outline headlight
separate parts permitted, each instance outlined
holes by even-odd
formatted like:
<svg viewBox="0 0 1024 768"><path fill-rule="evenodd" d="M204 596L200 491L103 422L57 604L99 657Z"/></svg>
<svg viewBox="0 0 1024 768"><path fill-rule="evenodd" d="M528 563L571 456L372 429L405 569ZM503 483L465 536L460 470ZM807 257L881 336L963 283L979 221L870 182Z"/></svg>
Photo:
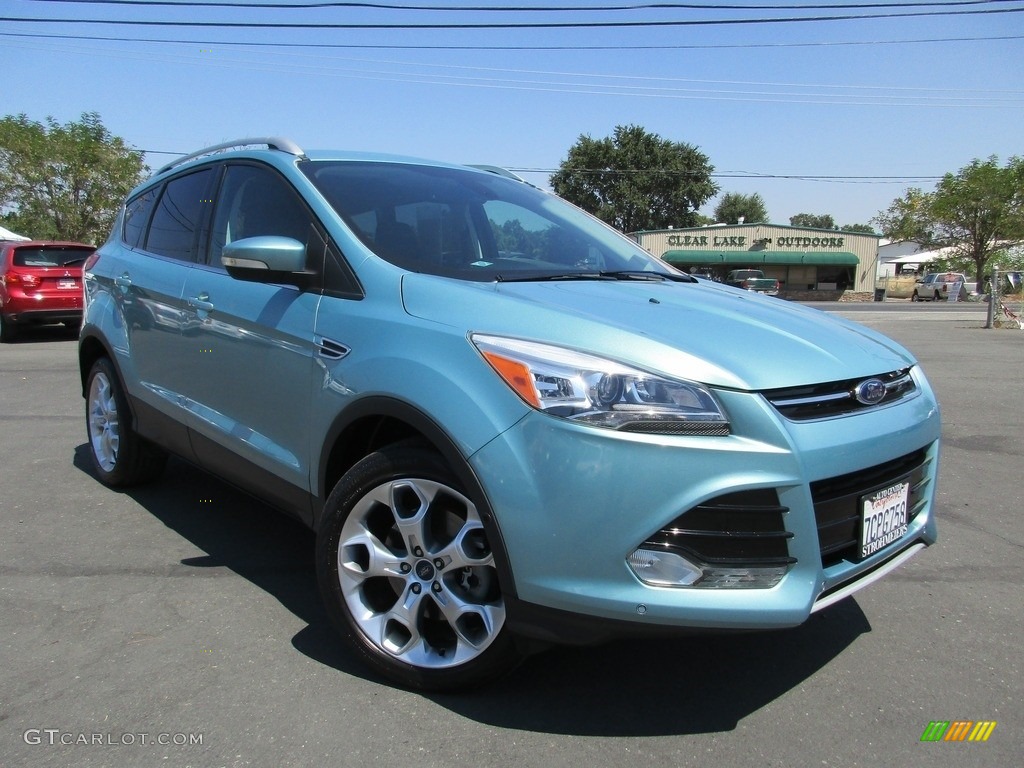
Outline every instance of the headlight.
<svg viewBox="0 0 1024 768"><path fill-rule="evenodd" d="M627 431L670 434L720 436L729 434L730 426L724 410L710 391L699 383L667 378L613 361L565 348L521 340L477 334L472 334L471 340L501 378L528 404L549 414L595 426Z"/></svg>

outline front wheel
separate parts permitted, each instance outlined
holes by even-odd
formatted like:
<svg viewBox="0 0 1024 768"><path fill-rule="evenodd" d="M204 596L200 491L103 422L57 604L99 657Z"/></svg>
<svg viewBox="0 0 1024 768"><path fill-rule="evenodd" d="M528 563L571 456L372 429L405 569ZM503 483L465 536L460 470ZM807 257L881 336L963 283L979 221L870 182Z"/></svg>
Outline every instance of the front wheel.
<svg viewBox="0 0 1024 768"><path fill-rule="evenodd" d="M911 300L913 302L920 302L921 298L916 290L912 293Z"/></svg>
<svg viewBox="0 0 1024 768"><path fill-rule="evenodd" d="M475 503L461 489L457 480L438 453L408 442L386 447L364 458L343 476L327 500L317 543L317 567L319 583L329 616L346 643L373 669L404 686L424 690L453 690L476 686L498 677L514 666L520 658L505 623L505 605L499 583L495 558Z"/></svg>

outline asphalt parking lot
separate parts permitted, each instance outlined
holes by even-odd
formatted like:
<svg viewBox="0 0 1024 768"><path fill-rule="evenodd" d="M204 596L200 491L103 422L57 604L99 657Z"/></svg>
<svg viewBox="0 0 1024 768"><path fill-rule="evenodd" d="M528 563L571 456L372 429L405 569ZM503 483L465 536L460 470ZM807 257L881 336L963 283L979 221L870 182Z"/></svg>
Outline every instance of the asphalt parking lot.
<svg viewBox="0 0 1024 768"><path fill-rule="evenodd" d="M922 361L942 404L944 445L938 499L940 542L882 581L787 632L620 643L589 649L555 649L532 659L491 688L463 696L419 695L374 680L336 645L316 592L312 536L297 524L181 462L172 462L162 483L120 494L104 488L89 474L75 341L43 331L0 349L0 766L538 766L1000 766L1020 765L1024 747L1024 653L1024 331L983 330L983 305L879 305L823 307L885 332L910 348ZM931 721L991 721L997 724L986 742L921 742Z"/></svg>

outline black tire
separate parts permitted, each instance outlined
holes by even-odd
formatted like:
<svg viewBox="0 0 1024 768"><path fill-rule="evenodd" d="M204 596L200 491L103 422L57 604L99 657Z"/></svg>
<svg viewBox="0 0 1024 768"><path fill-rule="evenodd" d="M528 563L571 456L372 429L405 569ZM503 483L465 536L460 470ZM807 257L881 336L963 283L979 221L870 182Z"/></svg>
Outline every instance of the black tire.
<svg viewBox="0 0 1024 768"><path fill-rule="evenodd" d="M402 443L383 448L361 460L342 477L328 498L317 539L317 570L321 593L330 619L347 645L374 671L403 686L420 690L458 690L485 684L512 669L521 658L505 622L505 603L498 583L497 566L474 502L465 495L453 473L437 453L414 443Z"/></svg>
<svg viewBox="0 0 1024 768"><path fill-rule="evenodd" d="M0 343L11 343L17 338L17 329L14 323L11 322L0 313Z"/></svg>
<svg viewBox="0 0 1024 768"><path fill-rule="evenodd" d="M942 297L940 292L936 291L934 294L933 299L934 302L938 302L940 301Z"/></svg>
<svg viewBox="0 0 1024 768"><path fill-rule="evenodd" d="M920 296L916 290L914 290L911 297L911 301L914 302L920 302L921 300Z"/></svg>
<svg viewBox="0 0 1024 768"><path fill-rule="evenodd" d="M86 386L86 421L89 455L94 469L101 482L110 487L124 487L152 481L162 473L168 456L165 452L142 438L132 428L130 411L118 377L111 362L106 358L100 358L94 364L88 376Z"/></svg>

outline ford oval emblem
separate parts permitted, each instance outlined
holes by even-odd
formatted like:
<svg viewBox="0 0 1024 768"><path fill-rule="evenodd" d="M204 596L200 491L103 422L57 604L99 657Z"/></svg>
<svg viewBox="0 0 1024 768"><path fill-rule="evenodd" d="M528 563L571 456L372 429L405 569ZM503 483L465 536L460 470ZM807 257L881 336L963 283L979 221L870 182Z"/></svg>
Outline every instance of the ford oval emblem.
<svg viewBox="0 0 1024 768"><path fill-rule="evenodd" d="M879 379L873 378L860 382L855 388L853 393L857 401L865 405L875 405L881 402L885 398L887 391L886 385Z"/></svg>

